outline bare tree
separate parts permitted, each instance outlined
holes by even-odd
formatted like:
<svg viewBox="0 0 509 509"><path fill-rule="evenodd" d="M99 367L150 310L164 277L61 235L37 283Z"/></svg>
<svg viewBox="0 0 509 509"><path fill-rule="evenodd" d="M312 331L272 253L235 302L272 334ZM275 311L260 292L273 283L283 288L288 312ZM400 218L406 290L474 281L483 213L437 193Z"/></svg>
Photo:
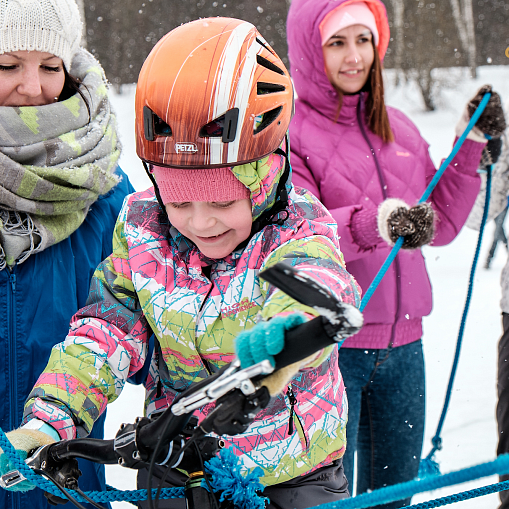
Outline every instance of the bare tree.
<svg viewBox="0 0 509 509"><path fill-rule="evenodd" d="M473 9L472 0L461 0L461 10L459 0L450 0L455 23L462 46L467 55L468 64L471 70L472 77L476 78L476 47L473 16Z"/></svg>
<svg viewBox="0 0 509 509"><path fill-rule="evenodd" d="M396 45L394 56L394 67L396 70L396 86L400 85L400 78L403 73L402 68L404 45L404 11L405 9L404 0L391 0L391 4L394 16L393 27L395 28L393 40L394 38Z"/></svg>

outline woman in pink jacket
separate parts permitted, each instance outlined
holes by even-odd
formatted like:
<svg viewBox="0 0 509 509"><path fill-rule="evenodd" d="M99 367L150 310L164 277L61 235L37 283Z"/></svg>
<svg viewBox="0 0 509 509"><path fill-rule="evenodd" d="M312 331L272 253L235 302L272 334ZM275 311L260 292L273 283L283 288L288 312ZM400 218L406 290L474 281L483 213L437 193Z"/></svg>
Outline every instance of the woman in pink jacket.
<svg viewBox="0 0 509 509"><path fill-rule="evenodd" d="M425 408L424 367L421 342L423 317L429 314L432 307L431 288L420 247L433 241L433 245L445 245L454 239L464 223L478 193L480 182L476 172L486 140L484 134L499 135L504 123L498 96L494 94L487 109L465 142L426 204L415 205L436 171L428 153L428 146L413 123L400 111L385 107L381 65L390 37L385 7L381 1L293 0L288 17L287 32L292 75L298 97L290 131L293 182L315 194L329 210L337 223L347 267L365 291L388 255L395 240L401 235L405 237L403 248L365 309L365 325L360 333L346 340L340 352L340 368L345 380L349 402L348 444L344 462L352 493L354 452L357 451L357 493L409 480L417 475L423 437ZM469 119L468 108L456 130L460 135ZM394 508L409 504L407 500L385 505ZM479 104L481 90L472 103Z"/></svg>

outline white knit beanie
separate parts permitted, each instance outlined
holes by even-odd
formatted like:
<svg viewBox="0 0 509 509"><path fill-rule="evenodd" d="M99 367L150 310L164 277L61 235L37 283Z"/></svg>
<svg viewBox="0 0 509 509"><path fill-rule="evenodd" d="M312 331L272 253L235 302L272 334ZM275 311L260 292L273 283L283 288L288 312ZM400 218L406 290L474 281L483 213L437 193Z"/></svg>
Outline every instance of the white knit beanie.
<svg viewBox="0 0 509 509"><path fill-rule="evenodd" d="M79 10L74 0L0 0L0 53L19 51L38 51L50 53L62 59L66 69L70 69L72 58L77 50L81 39L82 25Z"/></svg>

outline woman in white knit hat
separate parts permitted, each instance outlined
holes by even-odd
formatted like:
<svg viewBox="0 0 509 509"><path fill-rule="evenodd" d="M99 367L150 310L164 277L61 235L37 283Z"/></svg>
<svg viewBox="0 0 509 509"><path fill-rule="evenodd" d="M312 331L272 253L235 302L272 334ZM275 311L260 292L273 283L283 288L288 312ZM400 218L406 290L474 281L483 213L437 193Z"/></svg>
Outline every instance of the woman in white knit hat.
<svg viewBox="0 0 509 509"><path fill-rule="evenodd" d="M79 46L82 28L78 7L73 0L0 0L0 355L2 362L0 373L0 428L13 429L21 420L25 400L47 362L52 346L64 339L71 316L86 303L91 275L96 267L110 252L113 227L125 195L134 190L117 164L120 148L116 132L116 121L108 101L106 80L101 66L93 56ZM12 509L50 507L39 489L26 493L0 490L0 507ZM104 487L104 471L84 462L79 465L83 473L80 484L85 491ZM94 427L91 436L102 437L103 418ZM37 422L33 427L50 425Z"/></svg>

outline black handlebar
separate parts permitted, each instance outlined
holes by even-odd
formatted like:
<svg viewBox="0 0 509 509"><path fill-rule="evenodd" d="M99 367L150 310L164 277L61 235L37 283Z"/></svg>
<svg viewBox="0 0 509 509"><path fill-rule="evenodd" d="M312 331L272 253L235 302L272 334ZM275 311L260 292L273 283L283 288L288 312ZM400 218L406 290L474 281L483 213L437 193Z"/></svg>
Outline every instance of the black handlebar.
<svg viewBox="0 0 509 509"><path fill-rule="evenodd" d="M118 456L115 452L114 447L114 440L105 440L90 438L81 438L83 439L66 440L52 444L48 452L55 461L63 461L72 458L80 458L104 464L114 464L118 463Z"/></svg>

